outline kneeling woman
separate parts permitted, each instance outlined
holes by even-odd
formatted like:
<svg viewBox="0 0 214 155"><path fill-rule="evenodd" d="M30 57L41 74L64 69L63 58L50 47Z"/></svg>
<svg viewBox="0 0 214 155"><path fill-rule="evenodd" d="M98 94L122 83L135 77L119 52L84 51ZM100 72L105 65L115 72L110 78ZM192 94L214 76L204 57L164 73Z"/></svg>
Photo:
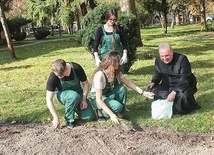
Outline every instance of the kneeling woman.
<svg viewBox="0 0 214 155"><path fill-rule="evenodd" d="M92 75L92 80L93 80L92 84L91 95L91 102L95 109L96 109L96 113L98 118L98 122L103 116L106 117L110 117L111 120L116 123L119 124L118 117L122 117L123 115L127 110L126 106L125 108L127 96L127 89L123 84L140 94L144 94L143 90L127 79L123 75L120 70L120 55L118 52L114 51L109 51L103 58L100 65L94 72Z"/></svg>

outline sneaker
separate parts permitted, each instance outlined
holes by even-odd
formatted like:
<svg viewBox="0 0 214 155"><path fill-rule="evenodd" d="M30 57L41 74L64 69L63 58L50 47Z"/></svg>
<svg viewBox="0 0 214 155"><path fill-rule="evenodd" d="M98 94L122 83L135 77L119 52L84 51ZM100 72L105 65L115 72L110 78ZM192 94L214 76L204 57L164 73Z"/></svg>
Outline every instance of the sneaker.
<svg viewBox="0 0 214 155"><path fill-rule="evenodd" d="M123 118L125 116L122 114L117 114L118 119L119 118Z"/></svg>
<svg viewBox="0 0 214 155"><path fill-rule="evenodd" d="M125 105L125 111L128 112L130 111Z"/></svg>
<svg viewBox="0 0 214 155"><path fill-rule="evenodd" d="M74 122L66 122L66 127L70 129L74 128L75 124Z"/></svg>
<svg viewBox="0 0 214 155"><path fill-rule="evenodd" d="M96 109L95 112L98 122L105 122L106 120L104 116L100 116L100 113L98 109Z"/></svg>

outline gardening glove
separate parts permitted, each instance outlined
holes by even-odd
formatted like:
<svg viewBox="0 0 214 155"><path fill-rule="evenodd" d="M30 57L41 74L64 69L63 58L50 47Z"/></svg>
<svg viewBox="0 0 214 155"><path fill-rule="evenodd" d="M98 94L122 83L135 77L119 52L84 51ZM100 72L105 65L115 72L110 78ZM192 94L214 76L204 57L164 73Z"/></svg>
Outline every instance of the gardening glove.
<svg viewBox="0 0 214 155"><path fill-rule="evenodd" d="M95 57L96 65L97 66L99 66L101 62L100 58L97 56Z"/></svg>
<svg viewBox="0 0 214 155"><path fill-rule="evenodd" d="M111 114L110 117L110 118L114 123L119 124L120 124L116 115L115 114Z"/></svg>
<svg viewBox="0 0 214 155"><path fill-rule="evenodd" d="M154 99L154 95L156 95L152 92L146 91L142 91L140 94L144 96L149 99Z"/></svg>
<svg viewBox="0 0 214 155"><path fill-rule="evenodd" d="M121 66L122 65L127 63L128 62L127 55L126 53L123 53L123 55L120 61Z"/></svg>

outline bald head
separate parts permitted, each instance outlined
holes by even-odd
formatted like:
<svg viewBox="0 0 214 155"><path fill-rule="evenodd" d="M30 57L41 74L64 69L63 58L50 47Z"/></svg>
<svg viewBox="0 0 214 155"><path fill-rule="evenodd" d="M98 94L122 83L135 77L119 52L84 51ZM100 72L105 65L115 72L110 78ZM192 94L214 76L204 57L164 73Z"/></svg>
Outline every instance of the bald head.
<svg viewBox="0 0 214 155"><path fill-rule="evenodd" d="M166 64L170 63L173 59L173 51L171 47L168 43L161 43L158 48L159 53L160 57L161 60Z"/></svg>

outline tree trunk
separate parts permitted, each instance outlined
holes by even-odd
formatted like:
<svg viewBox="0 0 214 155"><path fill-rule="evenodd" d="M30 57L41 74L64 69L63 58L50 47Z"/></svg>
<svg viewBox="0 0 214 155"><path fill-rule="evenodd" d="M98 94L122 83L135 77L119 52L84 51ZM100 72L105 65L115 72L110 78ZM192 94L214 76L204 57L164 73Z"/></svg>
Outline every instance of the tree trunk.
<svg viewBox="0 0 214 155"><path fill-rule="evenodd" d="M75 14L77 25L77 30L80 30L81 28L81 24L80 23L82 19L80 8L78 7L76 10Z"/></svg>
<svg viewBox="0 0 214 155"><path fill-rule="evenodd" d="M201 31L206 30L204 31L208 31L208 29L206 19L206 15L205 10L206 12L205 4L205 0L202 0L200 1L201 7L200 11L201 9Z"/></svg>
<svg viewBox="0 0 214 155"><path fill-rule="evenodd" d="M163 33L166 34L167 34L167 10L168 12L167 8L167 4L166 0L162 0L161 7L162 5L161 17L160 15L161 18L161 22L163 30Z"/></svg>
<svg viewBox="0 0 214 155"><path fill-rule="evenodd" d="M160 14L161 19L161 23L164 35L165 34L167 34L167 20L166 16L162 11Z"/></svg>
<svg viewBox="0 0 214 155"><path fill-rule="evenodd" d="M127 13L127 14L131 13L134 14L137 18L137 13L135 4L135 0L120 0L121 11ZM138 46L142 46L143 45L141 37L140 28L140 22L137 26L137 36Z"/></svg>
<svg viewBox="0 0 214 155"><path fill-rule="evenodd" d="M179 26L180 25L179 16L179 12L176 13L176 19L175 17L176 21L176 26Z"/></svg>
<svg viewBox="0 0 214 155"><path fill-rule="evenodd" d="M186 23L189 24L190 24L190 12L187 7L185 11L186 15Z"/></svg>
<svg viewBox="0 0 214 155"><path fill-rule="evenodd" d="M94 0L86 0L87 6L87 10L90 11L88 10L93 10L96 6L96 4Z"/></svg>
<svg viewBox="0 0 214 155"><path fill-rule="evenodd" d="M175 16L175 11L174 13L173 11L172 16L171 29L174 29Z"/></svg>
<svg viewBox="0 0 214 155"><path fill-rule="evenodd" d="M87 8L85 2L84 2L80 4L80 7L82 16L85 16L87 13Z"/></svg>
<svg viewBox="0 0 214 155"><path fill-rule="evenodd" d="M7 45L9 50L10 56L11 59L15 59L17 58L15 54L14 47L13 49L12 41L9 30L6 20L2 4L2 2L0 2L0 18L4 33L7 41Z"/></svg>

